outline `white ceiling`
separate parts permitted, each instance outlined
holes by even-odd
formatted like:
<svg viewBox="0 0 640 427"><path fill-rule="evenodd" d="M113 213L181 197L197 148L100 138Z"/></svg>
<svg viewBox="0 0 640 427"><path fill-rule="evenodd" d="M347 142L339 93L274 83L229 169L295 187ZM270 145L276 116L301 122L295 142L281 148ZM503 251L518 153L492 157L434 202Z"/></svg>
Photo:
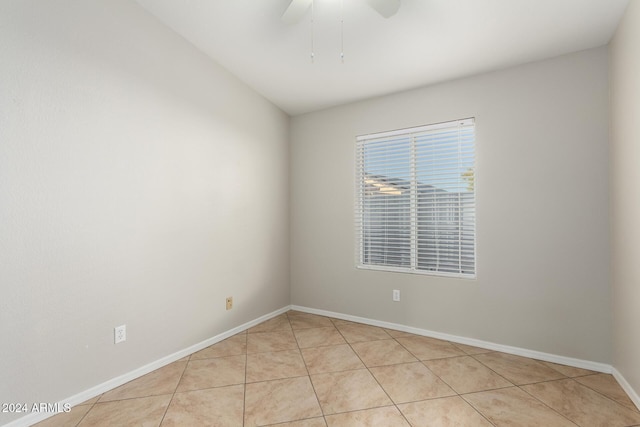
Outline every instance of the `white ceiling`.
<svg viewBox="0 0 640 427"><path fill-rule="evenodd" d="M629 0L403 0L396 16L385 19L367 5L366 0L314 0L314 63L310 61L311 45L311 11L297 24L285 25L280 18L290 0L137 0L144 8L291 116L349 102L435 83L608 44ZM340 61L341 31L340 25L342 1L344 5L344 63Z"/></svg>

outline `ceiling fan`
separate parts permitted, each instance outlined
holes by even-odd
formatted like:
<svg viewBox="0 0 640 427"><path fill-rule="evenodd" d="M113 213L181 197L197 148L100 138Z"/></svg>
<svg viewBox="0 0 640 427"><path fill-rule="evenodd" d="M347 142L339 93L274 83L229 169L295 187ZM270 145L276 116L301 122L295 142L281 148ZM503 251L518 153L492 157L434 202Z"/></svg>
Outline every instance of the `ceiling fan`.
<svg viewBox="0 0 640 427"><path fill-rule="evenodd" d="M284 12L281 18L284 23L289 24L293 24L300 21L312 4L313 0L291 0L288 7ZM399 9L401 0L367 0L367 4L375 10L386 19L394 15Z"/></svg>

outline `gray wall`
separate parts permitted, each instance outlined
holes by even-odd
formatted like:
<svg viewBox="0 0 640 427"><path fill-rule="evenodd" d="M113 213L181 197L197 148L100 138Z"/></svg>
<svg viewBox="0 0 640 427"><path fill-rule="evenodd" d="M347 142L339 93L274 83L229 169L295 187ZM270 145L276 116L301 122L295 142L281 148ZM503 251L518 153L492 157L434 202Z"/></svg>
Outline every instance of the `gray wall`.
<svg viewBox="0 0 640 427"><path fill-rule="evenodd" d="M611 360L611 326L608 243L608 80L606 47L567 56L295 117L291 123L291 276L293 304L391 322L466 337L610 364ZM465 118L476 117L477 159L477 281L361 270L355 269L354 224L354 147L356 135ZM401 289L402 302L392 303L392 289Z"/></svg>
<svg viewBox="0 0 640 427"><path fill-rule="evenodd" d="M164 26L135 3L123 0L61 0L55 1L7 0L0 2L0 312L0 402L56 402L289 304L288 201L288 117ZM124 344L113 345L113 327L126 323L129 337ZM234 296L235 309L225 311L225 296ZM0 425L12 418L1 414Z"/></svg>
<svg viewBox="0 0 640 427"><path fill-rule="evenodd" d="M640 180L640 96L640 1L631 1L615 35L611 43L610 54L611 89L611 238L611 256L613 303L613 353L614 365L636 391L640 390L640 265L640 199L638 187Z"/></svg>

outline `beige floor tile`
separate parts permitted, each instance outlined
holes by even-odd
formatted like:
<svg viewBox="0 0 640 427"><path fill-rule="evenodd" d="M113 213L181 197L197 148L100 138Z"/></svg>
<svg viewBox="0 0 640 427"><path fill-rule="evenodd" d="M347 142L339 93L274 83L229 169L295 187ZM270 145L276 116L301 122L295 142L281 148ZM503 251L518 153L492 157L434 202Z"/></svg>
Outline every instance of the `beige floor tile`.
<svg viewBox="0 0 640 427"><path fill-rule="evenodd" d="M344 325L362 325L362 323L355 322L347 320L339 319L335 318L331 318L331 320L335 326Z"/></svg>
<svg viewBox="0 0 640 427"><path fill-rule="evenodd" d="M429 360L423 362L429 369L443 380L459 394L495 389L513 386L514 385L479 362L469 356L461 356L452 358Z"/></svg>
<svg viewBox="0 0 640 427"><path fill-rule="evenodd" d="M145 426L177 426L186 425L300 427L354 426L480 426L574 426L640 426L640 412L611 375L507 354L390 329L301 312L290 311L267 321L74 407L71 412L57 415L36 425L40 427L138 425Z"/></svg>
<svg viewBox="0 0 640 427"><path fill-rule="evenodd" d="M419 362L369 368L371 372L382 387L396 404L447 396L451 396L456 394L450 387L427 368Z"/></svg>
<svg viewBox="0 0 640 427"><path fill-rule="evenodd" d="M302 355L308 370L310 374L333 372L357 369L365 367L359 358L349 345L345 344L343 345L322 347L301 349Z"/></svg>
<svg viewBox="0 0 640 427"><path fill-rule="evenodd" d="M87 400L79 404L80 405L91 405L98 402L98 401L102 395L99 395L95 397Z"/></svg>
<svg viewBox="0 0 640 427"><path fill-rule="evenodd" d="M473 357L508 380L517 385L527 384L544 381L566 378L563 374L535 360L519 356L512 355L504 353L493 352L484 354L474 355Z"/></svg>
<svg viewBox="0 0 640 427"><path fill-rule="evenodd" d="M614 400L628 408L638 412L638 409L626 393L611 374L597 374L593 375L575 378L576 381Z"/></svg>
<svg viewBox="0 0 640 427"><path fill-rule="evenodd" d="M310 381L308 377L294 378L246 384L245 407L245 426L250 427L299 420L321 416L322 412Z"/></svg>
<svg viewBox="0 0 640 427"><path fill-rule="evenodd" d="M34 425L36 427L59 427L76 426L80 421L88 412L92 407L91 403L86 405L79 405L72 408L70 412L64 412L53 416Z"/></svg>
<svg viewBox="0 0 640 427"><path fill-rule="evenodd" d="M343 344L346 342L342 336L334 326L326 327L294 330L294 334L300 348L305 348L323 346Z"/></svg>
<svg viewBox="0 0 640 427"><path fill-rule="evenodd" d="M352 347L367 367L389 365L401 363L405 363L417 361L418 360L394 339L383 340L353 343Z"/></svg>
<svg viewBox="0 0 640 427"><path fill-rule="evenodd" d="M321 374L312 375L311 379L324 415L390 405L392 403L379 385L369 371L365 369L358 370Z"/></svg>
<svg viewBox="0 0 640 427"><path fill-rule="evenodd" d="M389 339L392 337L381 328L367 325L351 323L353 324L340 324L336 326L347 342L352 343L385 339Z"/></svg>
<svg viewBox="0 0 640 427"><path fill-rule="evenodd" d="M538 361L541 363L555 370L568 377L576 377L588 375L596 374L596 372L584 369L569 366L550 362L542 361Z"/></svg>
<svg viewBox="0 0 640 427"><path fill-rule="evenodd" d="M291 325L294 330L311 328L330 327L334 326L329 318L312 314L302 314L298 315L292 316L290 318Z"/></svg>
<svg viewBox="0 0 640 427"><path fill-rule="evenodd" d="M190 361L181 379L176 391L180 392L232 385L244 383L245 377L246 355L238 355L225 357Z"/></svg>
<svg viewBox="0 0 640 427"><path fill-rule="evenodd" d="M190 361L202 359L237 355L246 354L247 343L247 334L239 334L228 338L220 342L206 348L191 355Z"/></svg>
<svg viewBox="0 0 640 427"><path fill-rule="evenodd" d="M587 387L571 379L565 379L528 385L521 388L534 396L569 419L584 427L593 426L621 427L640 424L640 413L631 410Z"/></svg>
<svg viewBox="0 0 640 427"><path fill-rule="evenodd" d="M493 350L486 349L458 343L452 343L454 346L460 349L469 355L479 354L492 352Z"/></svg>
<svg viewBox="0 0 640 427"><path fill-rule="evenodd" d="M175 362L170 364L125 384L105 393L100 397L99 402L103 402L142 397L172 394L175 390L187 365L187 362Z"/></svg>
<svg viewBox="0 0 640 427"><path fill-rule="evenodd" d="M467 394L462 397L497 427L577 427L573 423L517 387Z"/></svg>
<svg viewBox="0 0 640 427"><path fill-rule="evenodd" d="M358 411L326 416L327 423L329 427L370 427L374 426L395 427L409 427L409 425L396 407L391 406L383 407Z"/></svg>
<svg viewBox="0 0 640 427"><path fill-rule="evenodd" d="M413 427L491 427L492 425L470 405L458 396L453 396L398 405L398 407Z"/></svg>
<svg viewBox="0 0 640 427"><path fill-rule="evenodd" d="M271 424L266 427L327 427L324 417L318 417L317 418L313 418L302 420L275 424Z"/></svg>
<svg viewBox="0 0 640 427"><path fill-rule="evenodd" d="M162 423L162 427L182 426L243 427L244 389L243 384L225 387L176 393L171 402Z"/></svg>
<svg viewBox="0 0 640 427"><path fill-rule="evenodd" d="M309 375L299 350L287 350L285 351L249 354L247 357L246 383L296 377Z"/></svg>
<svg viewBox="0 0 640 427"><path fill-rule="evenodd" d="M296 349L299 347L298 346L292 331L278 331L274 332L266 332L247 334L247 354L262 352L271 352Z"/></svg>
<svg viewBox="0 0 640 427"><path fill-rule="evenodd" d="M159 425L171 400L172 395L168 395L139 398L100 403L95 404L79 424L80 427L102 427L125 426L133 426L154 427Z"/></svg>
<svg viewBox="0 0 640 427"><path fill-rule="evenodd" d="M248 328L248 333L265 332L269 332L287 330L291 331L291 327L288 316L286 314L282 314L259 324L249 329Z"/></svg>
<svg viewBox="0 0 640 427"><path fill-rule="evenodd" d="M417 335L407 332L390 329L383 328L384 331L394 338L405 337L410 337L415 336Z"/></svg>
<svg viewBox="0 0 640 427"><path fill-rule="evenodd" d="M463 351L446 341L436 339L428 337L418 336L406 337L397 338L397 341L401 344L416 357L421 360L427 360L466 355Z"/></svg>

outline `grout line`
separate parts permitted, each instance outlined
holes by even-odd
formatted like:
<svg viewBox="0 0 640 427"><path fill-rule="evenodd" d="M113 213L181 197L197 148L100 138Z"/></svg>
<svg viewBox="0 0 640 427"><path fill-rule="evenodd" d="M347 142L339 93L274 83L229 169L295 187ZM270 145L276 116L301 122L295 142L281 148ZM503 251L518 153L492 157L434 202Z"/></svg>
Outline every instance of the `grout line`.
<svg viewBox="0 0 640 427"><path fill-rule="evenodd" d="M466 399L465 399L464 395L458 395L461 399L481 416L494 427L497 425L493 423L493 422L478 409L470 402Z"/></svg>
<svg viewBox="0 0 640 427"><path fill-rule="evenodd" d="M191 357L191 355L189 355L189 357L185 364L185 366L182 372L173 392L161 419L160 422L159 426L161 426L175 396L177 390L187 368Z"/></svg>
<svg viewBox="0 0 640 427"><path fill-rule="evenodd" d="M639 411L628 407L615 399L615 398L604 393L589 386L576 381L576 378L580 378L582 377L578 377L572 378L574 377L570 378L568 378L575 382L580 386L586 387L587 388L592 391L621 406L626 409L630 410L637 413ZM608 374L603 374L606 375Z"/></svg>
<svg viewBox="0 0 640 427"><path fill-rule="evenodd" d="M430 372L437 378L449 387L455 394L459 396L460 395L454 387L441 377L432 370L429 367L429 366L424 363L425 361L420 360L419 362Z"/></svg>
<svg viewBox="0 0 640 427"><path fill-rule="evenodd" d="M402 411L398 407L396 403L382 385L364 361L354 348L353 349L352 343L348 342L346 338L338 328L336 325L336 328L343 337L354 354L356 355L367 370L369 374L374 380L385 394L391 403L393 405L385 405L381 407L393 406L398 412L402 418L406 421L409 426L411 426L411 424ZM390 337L392 339L398 344L397 340L391 336L387 333ZM368 408L362 410L375 409L373 408ZM379 340L372 340L375 341L381 341ZM412 362L406 362L409 363L414 363Z"/></svg>
<svg viewBox="0 0 640 427"><path fill-rule="evenodd" d="M98 397L98 400L97 400L91 404L90 403L90 408L78 421L75 425L75 427L79 426L82 421L86 418L89 413L95 406L98 403L99 399ZM83 405L76 405L76 407L81 406L85 406ZM102 395L98 396L101 397L102 397Z"/></svg>
<svg viewBox="0 0 640 427"><path fill-rule="evenodd" d="M242 422L242 426L245 427L246 411L246 406L247 384L247 373L249 361L248 358L248 334L249 336L248 329L244 335L245 341L244 345L245 365L245 374L243 386L243 401Z"/></svg>
<svg viewBox="0 0 640 427"><path fill-rule="evenodd" d="M518 385L514 383L514 382L498 372L486 364L474 357L479 355L477 354L475 355L470 355L468 356L497 375L514 386L518 387ZM486 353L480 353L483 354L488 354Z"/></svg>
<svg viewBox="0 0 640 427"><path fill-rule="evenodd" d="M304 365L307 372L307 377L314 393L317 402L320 409L325 426L328 425L326 419L324 410L321 404L314 384L311 378L311 374L310 374L308 366L302 354L302 350L299 343L295 333L293 333L298 349L299 353ZM289 322L289 325L293 331L289 314L287 312L287 318Z"/></svg>
<svg viewBox="0 0 640 427"><path fill-rule="evenodd" d="M562 417L566 419L573 424L574 424L579 427L580 427L577 423L570 419L568 417L551 407L543 401L534 395L533 395L526 390L519 386L517 386L519 389L539 402L549 409Z"/></svg>
<svg viewBox="0 0 640 427"><path fill-rule="evenodd" d="M394 337L394 340L404 349L410 354L418 360L416 361L423 366L430 372L439 380L448 386L455 395L434 397L435 398L418 400L411 402L403 402L403 404L413 403L422 401L440 399L450 397L459 397L459 393L448 383L442 378L434 372L424 363L425 361L420 359L420 358L400 342L397 338L406 338L406 336L402 337ZM411 424L402 411L396 404L397 408L401 414L405 419L410 426ZM446 358L460 357L458 356L454 356L452 357L448 357ZM407 362L410 363L417 363L415 362ZM436 359L430 359L433 360L438 360Z"/></svg>

